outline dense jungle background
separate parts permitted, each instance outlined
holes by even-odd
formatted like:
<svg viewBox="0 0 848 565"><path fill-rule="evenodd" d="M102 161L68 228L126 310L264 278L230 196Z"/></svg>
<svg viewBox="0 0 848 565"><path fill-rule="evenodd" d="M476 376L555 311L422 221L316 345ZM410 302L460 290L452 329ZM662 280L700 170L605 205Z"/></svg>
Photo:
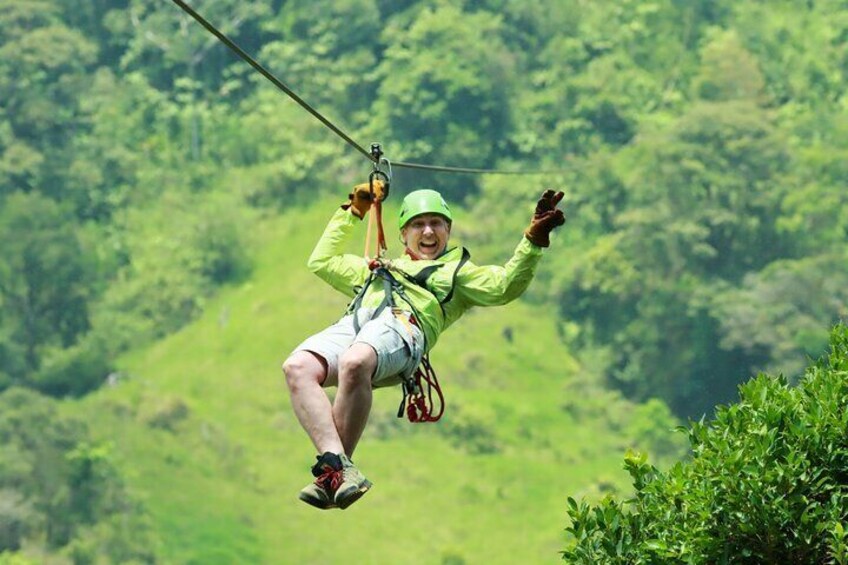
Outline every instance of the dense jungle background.
<svg viewBox="0 0 848 565"><path fill-rule="evenodd" d="M401 253L394 218L402 195L419 187L442 190L458 213L452 237L480 264L505 262L518 241L543 188L561 188L567 217L526 296L505 308L475 311L448 331L432 356L447 396L447 416L435 426L413 426L394 418L400 392L380 391L357 460L376 488L351 510L321 513L297 501L297 491L309 481L314 451L292 415L279 366L294 345L340 316L345 299L306 271L305 261L331 213L370 172L370 163L244 63L173 3L163 0L0 0L0 563L321 563L344 559L359 563L540 563L557 561L566 543L566 500L632 492L621 465L628 447L646 454L661 468L690 457L675 425L714 417L716 406L736 402L738 386L759 372L783 376L790 387L826 349L832 325L848 316L848 6L845 1L613 0L196 0L190 4L317 109L363 145L379 140L389 159L439 165L548 173L529 176L464 175L397 169L386 212L390 254ZM361 253L365 224L350 251Z"/></svg>

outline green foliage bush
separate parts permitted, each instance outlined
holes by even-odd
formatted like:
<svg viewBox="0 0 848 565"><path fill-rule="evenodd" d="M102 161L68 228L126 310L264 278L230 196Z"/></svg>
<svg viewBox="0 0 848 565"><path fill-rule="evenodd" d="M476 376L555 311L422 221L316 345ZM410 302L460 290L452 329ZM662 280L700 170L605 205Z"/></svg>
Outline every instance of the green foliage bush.
<svg viewBox="0 0 848 565"><path fill-rule="evenodd" d="M848 563L848 355L848 326L838 325L831 333L830 354L810 367L797 387L788 387L786 379L762 374L740 387L740 402L719 409L712 422L695 422L687 429L692 451L691 460L677 464L664 473L648 463L645 455L629 451L624 464L632 478L636 492L632 499L621 502L608 497L595 506L569 498L569 542L562 558L567 562L588 564L711 563Z"/></svg>
<svg viewBox="0 0 848 565"><path fill-rule="evenodd" d="M188 406L181 398L175 397L168 397L161 399L150 399L146 405L141 409L140 419L147 425L153 428L157 428L172 431L176 431L178 425L189 416L190 410Z"/></svg>
<svg viewBox="0 0 848 565"><path fill-rule="evenodd" d="M79 343L67 349L54 349L46 353L42 367L28 380L31 387L45 394L56 397L72 396L79 397L99 387L104 381L113 368L112 361L113 356L107 343L97 334L89 334Z"/></svg>

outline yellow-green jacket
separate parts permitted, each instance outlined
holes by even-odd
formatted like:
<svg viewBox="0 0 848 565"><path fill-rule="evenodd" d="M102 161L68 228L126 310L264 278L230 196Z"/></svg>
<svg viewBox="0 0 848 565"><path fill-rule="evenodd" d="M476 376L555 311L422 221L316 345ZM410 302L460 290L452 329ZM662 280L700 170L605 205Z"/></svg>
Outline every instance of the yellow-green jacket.
<svg viewBox="0 0 848 565"><path fill-rule="evenodd" d="M477 266L469 261L461 262L464 250L460 248L449 249L435 260L415 260L405 255L390 262L388 268L404 288L406 297L412 304L426 339L426 352L436 344L440 334L472 306L493 306L505 304L520 296L527 288L534 275L536 267L542 255L542 249L522 238L510 260L504 265ZM343 252L346 240L360 220L346 210L338 209L330 220L308 261L308 268L336 289L350 297L354 297L367 280L371 272L365 258ZM368 287L360 307L376 308L382 303L385 292L380 280ZM429 267L432 272L424 282L425 288L408 279L403 273L413 278ZM401 297L393 296L398 307L408 309Z"/></svg>

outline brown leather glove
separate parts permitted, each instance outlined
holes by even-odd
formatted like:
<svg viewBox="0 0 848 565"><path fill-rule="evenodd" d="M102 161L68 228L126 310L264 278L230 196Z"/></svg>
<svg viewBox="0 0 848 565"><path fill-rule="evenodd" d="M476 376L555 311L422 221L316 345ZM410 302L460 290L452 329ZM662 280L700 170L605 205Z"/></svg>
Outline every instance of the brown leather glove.
<svg viewBox="0 0 848 565"><path fill-rule="evenodd" d="M384 195L384 185L383 181L374 179L373 184L373 201L369 182L356 185L353 189L353 192L348 195L349 201L341 206L345 210L350 209L351 213L360 219L363 219L365 215L369 210L374 200L382 200Z"/></svg>
<svg viewBox="0 0 848 565"><path fill-rule="evenodd" d="M554 190L548 189L543 194L537 204L535 212L528 227L524 233L525 237L532 243L541 247L547 247L551 244L549 237L552 230L564 224L566 220L565 216L562 210L557 209L558 204L564 196L563 192L554 192Z"/></svg>

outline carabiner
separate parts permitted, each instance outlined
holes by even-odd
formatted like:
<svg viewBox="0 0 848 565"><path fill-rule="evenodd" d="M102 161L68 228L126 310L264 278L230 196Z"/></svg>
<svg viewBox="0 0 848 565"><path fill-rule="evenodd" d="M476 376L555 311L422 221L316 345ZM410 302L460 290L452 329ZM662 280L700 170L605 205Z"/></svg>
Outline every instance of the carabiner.
<svg viewBox="0 0 848 565"><path fill-rule="evenodd" d="M391 164L388 159L384 158L382 149L379 143L371 143L371 154L373 161L373 169L369 176L369 187L372 197L374 196L373 181L381 176L384 183L384 187L382 201L386 200L389 194L392 174L391 168Z"/></svg>

